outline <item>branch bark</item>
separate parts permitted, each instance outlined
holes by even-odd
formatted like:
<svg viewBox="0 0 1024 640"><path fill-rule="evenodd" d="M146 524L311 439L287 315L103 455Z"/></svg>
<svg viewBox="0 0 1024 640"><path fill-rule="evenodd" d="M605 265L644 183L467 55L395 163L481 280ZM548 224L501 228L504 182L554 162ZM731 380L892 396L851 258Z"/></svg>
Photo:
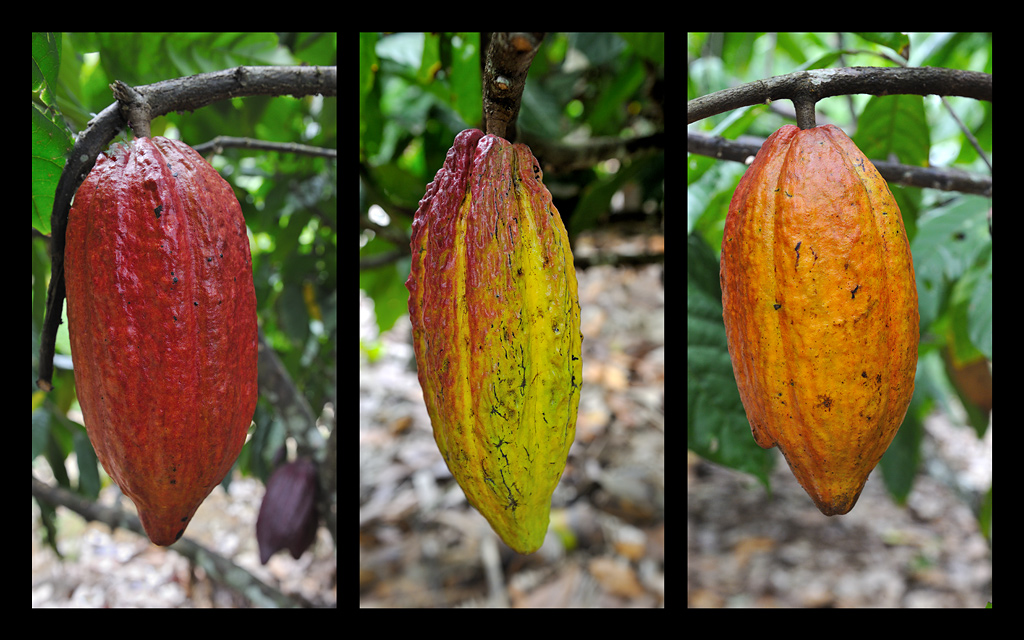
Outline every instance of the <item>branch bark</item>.
<svg viewBox="0 0 1024 640"><path fill-rule="evenodd" d="M497 135L511 142L515 142L516 124L529 67L544 37L544 33L502 33L482 33L484 51L483 88L483 112L486 133Z"/></svg>
<svg viewBox="0 0 1024 640"><path fill-rule="evenodd" d="M992 102L992 75L979 72L938 68L889 68L853 67L847 68L803 71L749 83L696 98L688 103L688 124L704 118L738 108L782 99L818 101L827 97L859 93L871 95L954 95Z"/></svg>

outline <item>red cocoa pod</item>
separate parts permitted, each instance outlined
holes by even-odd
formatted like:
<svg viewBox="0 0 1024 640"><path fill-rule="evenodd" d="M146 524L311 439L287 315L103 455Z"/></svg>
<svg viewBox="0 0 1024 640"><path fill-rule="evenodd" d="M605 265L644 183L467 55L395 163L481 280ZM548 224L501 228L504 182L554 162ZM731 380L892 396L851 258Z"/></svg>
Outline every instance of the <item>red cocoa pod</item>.
<svg viewBox="0 0 1024 640"><path fill-rule="evenodd" d="M899 430L913 395L919 342L919 315L913 263L901 213L886 183L869 160L839 128L830 125L804 130L788 124L768 138L738 185L726 219L721 258L721 287L728 347L740 395L757 444L765 448L778 445L801 485L824 515L846 514L854 507L868 477Z"/></svg>
<svg viewBox="0 0 1024 640"><path fill-rule="evenodd" d="M540 166L528 147L476 130L461 131L418 207L413 224L409 307L419 378L438 447L467 498L511 548L526 555L542 545L549 523L551 496L562 475L574 437L582 381L580 311L573 259L566 231L543 180Z"/></svg>
<svg viewBox="0 0 1024 640"><path fill-rule="evenodd" d="M200 503L227 474L241 451L257 402L257 319L250 251L243 214L231 187L197 152L178 140L139 138L100 157L75 196L68 223L65 260L68 318L77 392L91 442L101 463L123 492L133 500L148 536L157 545L170 545L180 538Z"/></svg>
<svg viewBox="0 0 1024 640"><path fill-rule="evenodd" d="M267 482L266 491L260 510L256 527L261 563L265 564L274 553L281 549L288 549L294 559L298 559L315 540L318 523L316 500L318 488L317 469L313 462L304 458L300 458L277 469Z"/></svg>

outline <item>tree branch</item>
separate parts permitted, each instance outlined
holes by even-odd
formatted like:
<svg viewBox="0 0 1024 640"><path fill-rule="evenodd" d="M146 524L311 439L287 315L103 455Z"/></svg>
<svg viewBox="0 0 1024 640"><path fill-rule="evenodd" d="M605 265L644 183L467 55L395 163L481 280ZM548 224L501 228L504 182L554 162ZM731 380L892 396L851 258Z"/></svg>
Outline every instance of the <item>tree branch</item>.
<svg viewBox="0 0 1024 640"><path fill-rule="evenodd" d="M992 102L992 75L979 72L938 68L888 68L854 67L848 68L803 71L749 83L696 98L688 103L688 124L704 118L737 108L786 99L795 101L803 99L815 102L827 97L860 93L871 95L951 95L967 97Z"/></svg>
<svg viewBox="0 0 1024 640"><path fill-rule="evenodd" d="M484 33L481 38L486 40L483 75L483 111L486 133L496 135L510 141L515 141L515 128L529 67L544 37L544 33Z"/></svg>

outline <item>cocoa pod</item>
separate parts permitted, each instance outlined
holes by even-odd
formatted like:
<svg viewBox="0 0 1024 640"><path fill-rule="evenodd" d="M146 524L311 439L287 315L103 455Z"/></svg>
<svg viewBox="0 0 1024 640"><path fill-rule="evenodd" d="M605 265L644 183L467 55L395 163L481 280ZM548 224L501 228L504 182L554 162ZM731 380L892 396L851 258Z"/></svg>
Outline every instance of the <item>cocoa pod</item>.
<svg viewBox="0 0 1024 640"><path fill-rule="evenodd" d="M582 378L580 317L575 270L566 231L542 179L541 167L528 148L476 130L461 132L418 207L413 224L409 306L419 378L437 444L449 468L468 498L509 546L524 555L541 547L548 526L551 496L563 472L574 436Z"/></svg>
<svg viewBox="0 0 1024 640"><path fill-rule="evenodd" d="M310 459L300 458L277 469L267 482L266 489L257 520L256 531L261 563L265 565L273 554L281 549L288 549L294 559L298 559L315 540L318 523L316 500L318 489L317 468Z"/></svg>
<svg viewBox="0 0 1024 640"><path fill-rule="evenodd" d="M180 538L200 503L227 474L242 449L258 398L256 306L249 243L241 210L230 186L199 154L182 142L157 137L139 138L100 157L75 196L67 227L65 265L69 329L77 392L88 433L98 458L110 476L135 504L147 535L157 545L168 545Z"/></svg>
<svg viewBox="0 0 1024 640"><path fill-rule="evenodd" d="M911 254L899 207L876 168L841 130L831 124L804 131L787 124L766 141L736 188L725 223L720 274L728 347L740 394L756 443L765 449L778 445L801 485L824 515L845 514L853 508L870 474L897 433L913 395L919 340L918 302Z"/></svg>

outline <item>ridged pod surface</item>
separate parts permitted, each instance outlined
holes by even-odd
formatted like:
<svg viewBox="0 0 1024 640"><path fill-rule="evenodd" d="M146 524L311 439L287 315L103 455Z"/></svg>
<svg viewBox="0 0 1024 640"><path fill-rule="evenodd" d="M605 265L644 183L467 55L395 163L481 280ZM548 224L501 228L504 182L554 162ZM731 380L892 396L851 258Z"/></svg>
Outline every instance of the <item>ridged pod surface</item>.
<svg viewBox="0 0 1024 640"><path fill-rule="evenodd" d="M829 125L805 130L787 124L768 138L741 180L730 204L723 237L720 276L728 346L740 394L756 443L765 449L778 445L801 485L824 515L846 514L853 508L870 474L897 433L913 395L919 339L918 302L911 254L900 210L888 187L871 162L839 128Z"/></svg>
<svg viewBox="0 0 1024 640"><path fill-rule="evenodd" d="M581 339L577 283L567 234L529 147L468 129L457 136L445 162L421 200L413 222L412 267L407 283L419 377L438 449L472 505L480 511L503 540L519 553L531 553L541 546L548 526L551 496L563 472L574 436L581 384Z"/></svg>
<svg viewBox="0 0 1024 640"><path fill-rule="evenodd" d="M230 186L195 150L180 142L159 137L137 139L100 157L76 194L68 221L65 266L69 328L77 391L90 440L103 467L135 505L148 536L157 545L168 545L180 538L199 505L228 472L241 451L257 402L257 318L250 251L243 214Z"/></svg>

